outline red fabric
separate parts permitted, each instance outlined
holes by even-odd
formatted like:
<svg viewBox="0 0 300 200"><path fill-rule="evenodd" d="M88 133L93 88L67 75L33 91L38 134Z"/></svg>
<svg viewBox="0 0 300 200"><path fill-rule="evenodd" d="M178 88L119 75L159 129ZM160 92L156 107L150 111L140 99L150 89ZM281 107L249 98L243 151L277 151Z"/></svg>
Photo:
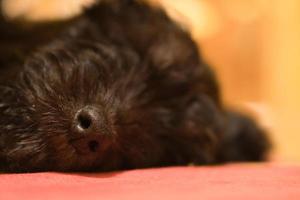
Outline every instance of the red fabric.
<svg viewBox="0 0 300 200"><path fill-rule="evenodd" d="M22 174L0 175L0 200L6 200L101 200L148 200L152 199L163 200L213 200L217 199L244 200L300 200L300 166L289 166L269 164L257 165L247 164L245 165L232 165L213 167L180 167L153 169L139 170L101 174L74 174L52 173Z"/></svg>

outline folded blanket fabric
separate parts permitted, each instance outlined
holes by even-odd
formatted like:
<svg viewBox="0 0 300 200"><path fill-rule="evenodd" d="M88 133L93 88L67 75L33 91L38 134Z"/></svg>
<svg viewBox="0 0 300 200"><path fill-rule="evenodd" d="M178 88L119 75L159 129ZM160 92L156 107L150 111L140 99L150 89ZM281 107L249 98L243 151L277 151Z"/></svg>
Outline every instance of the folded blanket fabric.
<svg viewBox="0 0 300 200"><path fill-rule="evenodd" d="M163 200L201 200L227 199L234 200L275 200L279 199L296 200L300 200L300 165L281 165L269 163L263 164L250 164L234 165L199 167L180 167L149 169L109 173L87 173L79 174L47 173L25 174L4 174L0 175L0 200L6 200L97 200L148 200L152 199Z"/></svg>

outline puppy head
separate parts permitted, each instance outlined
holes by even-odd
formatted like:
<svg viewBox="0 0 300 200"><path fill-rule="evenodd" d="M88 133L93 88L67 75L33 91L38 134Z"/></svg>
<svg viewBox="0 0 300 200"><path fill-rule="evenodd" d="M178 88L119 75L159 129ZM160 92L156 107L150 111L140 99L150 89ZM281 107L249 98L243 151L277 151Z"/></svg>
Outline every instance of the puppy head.
<svg viewBox="0 0 300 200"><path fill-rule="evenodd" d="M123 134L123 138L118 137L119 129L124 133L133 134L140 127L139 120L142 116L137 116L138 108L145 102L140 96L146 88L141 79L145 78L142 68L137 68L138 58L132 51L117 49L99 44L93 44L86 42L66 42L58 41L40 51L27 61L23 70L17 75L17 79L9 86L1 86L1 95L0 110L1 156L3 160L2 164L12 170L62 170L91 170L96 167L109 168L119 165L123 158L120 152L135 151L134 140L140 140L139 136L131 139L130 143L126 143L126 134ZM136 159L142 155L142 147L135 154ZM122 140L125 145L120 146L118 140ZM136 145L143 145L141 140ZM132 113L127 110L134 110Z"/></svg>
<svg viewBox="0 0 300 200"><path fill-rule="evenodd" d="M198 94L193 91L199 88L198 80L204 80L200 88L206 88L206 79L199 79L197 74L183 67L169 67L161 68L153 65L155 58L141 58L134 50L110 44L101 44L78 39L77 41L59 40L40 50L33 56L27 60L23 68L16 76L17 78L5 86L1 86L0 115L0 169L8 171L42 171L46 170L71 171L111 170L153 166L168 164L183 164L194 161L207 163L212 160L216 141L216 132L219 114L215 101L206 94ZM169 66L177 66L171 62L167 62Z"/></svg>

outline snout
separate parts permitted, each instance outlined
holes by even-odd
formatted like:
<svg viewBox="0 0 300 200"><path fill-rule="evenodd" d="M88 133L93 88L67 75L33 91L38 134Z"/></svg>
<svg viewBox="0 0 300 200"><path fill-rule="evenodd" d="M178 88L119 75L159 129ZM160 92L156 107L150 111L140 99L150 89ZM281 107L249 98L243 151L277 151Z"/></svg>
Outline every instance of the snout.
<svg viewBox="0 0 300 200"><path fill-rule="evenodd" d="M77 111L75 115L73 125L73 138L76 138L71 140L71 144L72 144L78 153L85 154L91 154L99 152L102 148L105 142L105 137L111 134L108 128L109 124L103 112L100 111L97 107L91 106L87 106Z"/></svg>

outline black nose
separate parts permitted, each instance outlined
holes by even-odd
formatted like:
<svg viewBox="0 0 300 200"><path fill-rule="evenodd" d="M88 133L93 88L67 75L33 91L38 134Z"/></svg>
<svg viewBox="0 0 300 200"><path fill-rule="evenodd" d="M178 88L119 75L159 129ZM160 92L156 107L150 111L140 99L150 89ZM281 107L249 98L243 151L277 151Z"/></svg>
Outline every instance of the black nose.
<svg viewBox="0 0 300 200"><path fill-rule="evenodd" d="M90 106L86 106L78 111L76 114L75 119L75 131L83 134L94 133L96 133L100 123L101 123L101 117L99 113L95 107Z"/></svg>
<svg viewBox="0 0 300 200"><path fill-rule="evenodd" d="M86 106L78 111L75 115L73 129L74 127L73 134L73 140L71 140L72 145L74 146L77 151L83 154L91 153L96 152L100 149L102 131L101 124L104 123L99 111L96 107L90 106Z"/></svg>

